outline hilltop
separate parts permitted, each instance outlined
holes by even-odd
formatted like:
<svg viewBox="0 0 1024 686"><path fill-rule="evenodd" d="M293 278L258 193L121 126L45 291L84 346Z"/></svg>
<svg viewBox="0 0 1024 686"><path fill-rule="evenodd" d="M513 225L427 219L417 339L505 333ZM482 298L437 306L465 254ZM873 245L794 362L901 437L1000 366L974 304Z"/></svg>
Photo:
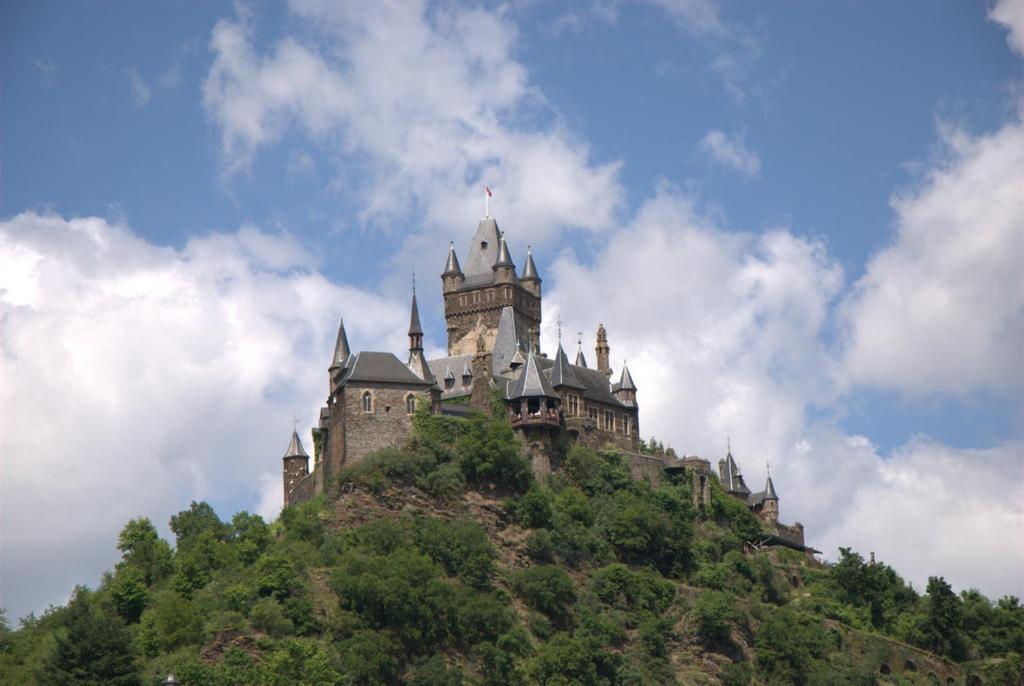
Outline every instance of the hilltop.
<svg viewBox="0 0 1024 686"><path fill-rule="evenodd" d="M145 518L128 522L117 540L123 558L95 590L77 588L69 604L0 631L0 684L158 684L171 671L184 686L251 684L694 684L1021 684L1024 611L1015 597L992 602L973 590L956 595L941 577L933 577L921 596L891 568L844 549L836 565L825 565L792 549L745 545L764 531L762 521L712 479L710 505L695 505L688 473L653 482L633 478L620 454L577 445L560 447L558 470L536 479L509 422L477 413L458 419L419 412L411 445L380 451L341 471L327 494L285 509L274 523L242 511L223 522L206 503L195 503L170 519L174 549Z"/></svg>

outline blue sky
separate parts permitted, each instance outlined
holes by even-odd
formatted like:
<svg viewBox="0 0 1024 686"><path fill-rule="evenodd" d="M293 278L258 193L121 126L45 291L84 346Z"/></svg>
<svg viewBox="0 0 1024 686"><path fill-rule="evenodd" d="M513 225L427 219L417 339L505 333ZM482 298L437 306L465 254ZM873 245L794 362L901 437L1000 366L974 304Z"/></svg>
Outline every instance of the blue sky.
<svg viewBox="0 0 1024 686"><path fill-rule="evenodd" d="M297 0L289 4L4 2L0 7L0 268L0 350L9 382L1 405L6 520L31 523L55 493L10 505L19 451L35 453L25 489L69 468L70 455L52 447L68 426L90 425L98 435L81 437L85 474L96 451L136 462L132 478L154 479L154 497L90 510L79 530L56 525L49 544L91 546L80 565L28 592L25 579L55 556L5 535L4 604L16 614L62 600L74 581L94 581L111 562L115 532L129 517L144 514L161 523L192 498L208 498L223 516L242 508L274 512L277 450L297 412L308 429L322 392L322 360L338 316L346 316L355 345L401 352L410 272L418 273L428 344L440 349L444 334L437 280L450 239L462 253L482 210L482 182L496 190L492 207L520 262L532 242L545 287L545 346L554 346L557 316L590 347L598 319L609 325L616 365L627 355L641 390L641 430L715 461L728 433L750 480L758 481L771 461L789 516L805 521L812 543L870 545L917 581L934 572L991 594L1020 591L1021 554L978 548L1001 575L937 554L930 542L869 525L878 499L906 501L908 517L953 503L974 513L993 485L983 478L964 494L965 474L1020 472L1022 462L1024 185L1020 170L1024 12L1020 2L737 3L700 0L468 3L381 2L373 9ZM996 528L1003 538L1024 529L1012 490L979 515L956 511L958 526ZM161 410L160 438L119 442L110 436L137 430L147 403ZM923 507L903 485L916 479L942 492ZM32 359L50 347L73 368L63 372ZM45 388L66 397L62 420L51 418ZM88 489L67 486L72 503ZM156 386L138 385L139 368Z"/></svg>

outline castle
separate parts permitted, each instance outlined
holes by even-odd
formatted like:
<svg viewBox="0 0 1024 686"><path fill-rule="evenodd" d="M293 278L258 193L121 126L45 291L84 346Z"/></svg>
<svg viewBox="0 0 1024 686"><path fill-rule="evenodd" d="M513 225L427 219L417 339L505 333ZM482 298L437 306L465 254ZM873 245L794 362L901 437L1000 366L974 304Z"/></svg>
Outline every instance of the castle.
<svg viewBox="0 0 1024 686"><path fill-rule="evenodd" d="M671 451L653 455L640 452L638 389L625 362L617 376L610 368L607 330L600 324L596 332L595 367L589 367L580 344L571 363L560 342L552 358L540 351L542 281L530 250L519 274L504 236L493 217L480 220L463 268L452 243L441 278L447 334L447 357L426 360L415 288L411 303L408 359L404 362L390 352L351 351L342 319L328 373L329 391L314 432L314 467L310 472L308 455L294 430L283 460L284 505L288 506L327 491L341 469L384 447L406 445L412 437L414 414L422 404L435 414L465 415L474 408L487 409L496 390L538 476L557 468L554 442L559 436L595 448L613 447L627 458L634 476L657 481L664 474L692 473L694 504L710 504L710 462L694 455L678 459ZM764 492L751 494L730 451L720 463L718 476L726 492L748 504L779 540L760 541L804 549L802 525L788 527L778 523L778 496L769 476Z"/></svg>

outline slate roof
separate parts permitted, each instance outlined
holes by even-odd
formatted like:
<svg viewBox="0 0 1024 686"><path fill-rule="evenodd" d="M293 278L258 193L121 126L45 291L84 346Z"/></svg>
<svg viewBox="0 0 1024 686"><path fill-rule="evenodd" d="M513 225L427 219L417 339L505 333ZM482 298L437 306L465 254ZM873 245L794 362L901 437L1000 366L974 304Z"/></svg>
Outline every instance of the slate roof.
<svg viewBox="0 0 1024 686"><path fill-rule="evenodd" d="M423 331L420 320L416 295L413 292L410 318L409 335L423 335Z"/></svg>
<svg viewBox="0 0 1024 686"><path fill-rule="evenodd" d="M536 397L561 398L551 386L546 374L541 370L537 356L531 351L527 357L526 362L518 378L508 388L508 399L532 398Z"/></svg>
<svg viewBox="0 0 1024 686"><path fill-rule="evenodd" d="M456 275L461 275L462 271L457 258L454 246L454 243L451 243L444 271L441 276Z"/></svg>
<svg viewBox="0 0 1024 686"><path fill-rule="evenodd" d="M520 335L518 331L512 306L505 306L501 312L492 355L492 373L498 374L507 370L516 352L522 348L520 344Z"/></svg>
<svg viewBox="0 0 1024 686"><path fill-rule="evenodd" d="M296 431L293 430L291 438L287 449L284 458L299 457L309 457L303 447L300 439Z"/></svg>
<svg viewBox="0 0 1024 686"><path fill-rule="evenodd" d="M732 492L750 494L750 490L745 484L741 475L737 464L729 451L725 459L719 462L720 477L726 490Z"/></svg>
<svg viewBox="0 0 1024 686"><path fill-rule="evenodd" d="M612 394L607 377L600 371L574 365L570 365L571 370L576 379L582 387L583 391L582 395L585 399L595 401L603 404L625 408L628 407ZM538 358L538 363L548 376L549 380L556 360L545 358Z"/></svg>
<svg viewBox="0 0 1024 686"><path fill-rule="evenodd" d="M575 362L574 361L575 366L580 367L587 368L587 364L584 355L581 344L578 347L578 349Z"/></svg>
<svg viewBox="0 0 1024 686"><path fill-rule="evenodd" d="M637 389L625 362L624 361L620 379L616 387L619 390L623 390L636 391Z"/></svg>
<svg viewBox="0 0 1024 686"><path fill-rule="evenodd" d="M329 370L334 370L344 366L351 354L343 319L340 319L337 337L335 350Z"/></svg>
<svg viewBox="0 0 1024 686"><path fill-rule="evenodd" d="M500 247L497 259L492 267L510 267L515 271L515 266L510 255L506 240L502 238L500 243Z"/></svg>
<svg viewBox="0 0 1024 686"><path fill-rule="evenodd" d="M586 389L578 380L568 360L560 342L550 372L550 377L551 385L556 388L561 387L566 387L580 389Z"/></svg>
<svg viewBox="0 0 1024 686"><path fill-rule="evenodd" d="M392 353L386 352L363 351L355 355L347 366L347 373L344 380L346 384L351 381L377 383L388 383L415 386L432 386L435 382L422 379L415 374Z"/></svg>
<svg viewBox="0 0 1024 686"><path fill-rule="evenodd" d="M495 263L498 252L500 248L501 233L494 218L486 217L479 222L476 232L472 240L470 251L465 266L465 274L468 282L474 276L484 275L489 279L488 283L493 282L493 275L492 268Z"/></svg>
<svg viewBox="0 0 1024 686"><path fill-rule="evenodd" d="M471 370L473 354L466 354L457 356L447 357L430 360L427 363L435 379L444 379L450 370L456 384L450 389L445 388L444 383L440 384L442 392L441 399L446 400L469 395L471 391L471 386L463 386L458 375L460 369L464 373L467 368Z"/></svg>
<svg viewBox="0 0 1024 686"><path fill-rule="evenodd" d="M523 281L539 281L541 280L537 271L532 255L532 251L528 248L528 253L523 273L521 279Z"/></svg>

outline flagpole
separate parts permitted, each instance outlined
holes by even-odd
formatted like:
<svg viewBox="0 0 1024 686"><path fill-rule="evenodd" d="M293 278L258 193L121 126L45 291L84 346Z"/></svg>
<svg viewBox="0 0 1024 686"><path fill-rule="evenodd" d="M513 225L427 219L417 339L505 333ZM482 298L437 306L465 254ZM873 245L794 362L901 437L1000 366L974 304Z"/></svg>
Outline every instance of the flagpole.
<svg viewBox="0 0 1024 686"><path fill-rule="evenodd" d="M489 201L490 193L488 192L488 188L485 183L485 218L489 218Z"/></svg>

